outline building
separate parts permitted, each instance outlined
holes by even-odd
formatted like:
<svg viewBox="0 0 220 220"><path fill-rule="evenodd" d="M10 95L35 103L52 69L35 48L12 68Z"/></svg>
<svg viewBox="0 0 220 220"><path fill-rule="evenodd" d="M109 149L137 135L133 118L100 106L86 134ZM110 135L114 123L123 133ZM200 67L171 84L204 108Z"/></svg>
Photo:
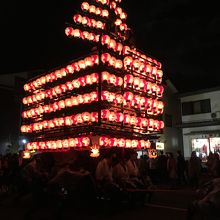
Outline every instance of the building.
<svg viewBox="0 0 220 220"><path fill-rule="evenodd" d="M19 140L23 137L20 137L21 112L21 99L23 95L23 86L25 82L28 78L33 77L41 71L35 71L33 72L25 72L5 74L0 74L0 97L1 101L0 116L0 154L4 154L8 152L12 152L17 150L19 146Z"/></svg>
<svg viewBox="0 0 220 220"><path fill-rule="evenodd" d="M178 92L177 90L170 80L166 80L165 84L164 85L164 92L163 101L165 104L164 110L163 119L165 126L163 130L163 134L160 137L157 143L157 148L163 150L165 151L163 152L171 152L176 153L177 149L183 151L182 135L182 131L180 127L178 127L178 123L179 125L181 121L181 114L180 101L178 97Z"/></svg>
<svg viewBox="0 0 220 220"><path fill-rule="evenodd" d="M198 156L199 156L205 161L210 152L220 152L220 91L220 87L208 89L187 93L179 95L181 103L182 115L182 123L180 127L182 128L183 140L184 150L184 154L186 158L190 157L192 151L196 151Z"/></svg>

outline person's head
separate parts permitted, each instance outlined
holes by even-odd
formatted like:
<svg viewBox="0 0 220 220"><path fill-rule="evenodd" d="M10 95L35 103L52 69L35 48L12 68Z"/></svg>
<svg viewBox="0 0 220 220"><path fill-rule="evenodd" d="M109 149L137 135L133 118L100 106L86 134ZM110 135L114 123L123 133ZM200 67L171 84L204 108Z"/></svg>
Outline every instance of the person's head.
<svg viewBox="0 0 220 220"><path fill-rule="evenodd" d="M133 149L130 153L130 156L131 160L136 160L137 158L137 152L134 150Z"/></svg>
<svg viewBox="0 0 220 220"><path fill-rule="evenodd" d="M214 155L213 156L215 160L219 160L219 154L218 153L214 153Z"/></svg>
<svg viewBox="0 0 220 220"><path fill-rule="evenodd" d="M164 151L162 150L160 150L160 155L164 155Z"/></svg>
<svg viewBox="0 0 220 220"><path fill-rule="evenodd" d="M178 156L182 155L180 150L177 150L177 154Z"/></svg>
<svg viewBox="0 0 220 220"><path fill-rule="evenodd" d="M115 151L112 149L107 149L107 151L105 153L104 157L107 161L109 165L112 165L112 163L114 159L115 157L116 159L116 155L117 156Z"/></svg>
<svg viewBox="0 0 220 220"><path fill-rule="evenodd" d="M169 158L173 158L174 157L172 152L169 152L168 155Z"/></svg>
<svg viewBox="0 0 220 220"><path fill-rule="evenodd" d="M195 158L193 157L197 157L196 152L197 151L192 151L191 156L191 157Z"/></svg>

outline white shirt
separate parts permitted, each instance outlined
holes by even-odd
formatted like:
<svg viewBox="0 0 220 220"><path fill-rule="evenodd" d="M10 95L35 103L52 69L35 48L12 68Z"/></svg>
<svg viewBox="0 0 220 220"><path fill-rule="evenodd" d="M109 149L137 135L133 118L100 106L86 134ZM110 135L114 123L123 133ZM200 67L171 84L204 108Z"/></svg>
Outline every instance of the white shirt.
<svg viewBox="0 0 220 220"><path fill-rule="evenodd" d="M96 179L99 181L108 181L112 182L113 181L112 174L112 167L110 166L109 165L106 158L105 158L99 162L96 168Z"/></svg>

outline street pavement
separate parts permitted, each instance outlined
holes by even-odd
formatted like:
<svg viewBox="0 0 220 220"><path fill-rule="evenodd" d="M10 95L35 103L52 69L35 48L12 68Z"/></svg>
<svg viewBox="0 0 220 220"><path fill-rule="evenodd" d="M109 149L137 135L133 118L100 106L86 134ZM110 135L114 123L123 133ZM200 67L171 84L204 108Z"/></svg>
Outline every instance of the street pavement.
<svg viewBox="0 0 220 220"><path fill-rule="evenodd" d="M55 219L64 220L72 220L70 219L79 220L103 220L101 219L110 220L146 220L144 219L162 220L171 219L186 220L187 208L190 202L195 199L195 192L190 189L185 188L183 189L170 190L170 189L163 188L155 192L154 192L150 203L146 201L144 206L139 206L131 207L123 206L121 207L117 205L114 209L107 204L102 207L95 209L88 209L82 204L76 207L71 206L62 211L60 216L58 217L57 206L50 205L46 207L33 207L31 195L27 195L22 197L19 201L15 200L15 195L0 196L0 220L25 220L25 214L29 211L31 212L31 216L30 220L51 220Z"/></svg>

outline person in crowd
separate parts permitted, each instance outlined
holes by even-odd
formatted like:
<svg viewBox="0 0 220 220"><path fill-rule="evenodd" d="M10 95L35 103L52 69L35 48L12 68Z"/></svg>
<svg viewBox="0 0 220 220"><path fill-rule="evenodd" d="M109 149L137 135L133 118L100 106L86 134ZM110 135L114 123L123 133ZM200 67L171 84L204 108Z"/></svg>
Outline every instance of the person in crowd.
<svg viewBox="0 0 220 220"><path fill-rule="evenodd" d="M176 183L177 173L177 166L176 161L173 155L174 154L170 152L168 155L167 166L168 176L169 174L170 185L171 187L175 187Z"/></svg>
<svg viewBox="0 0 220 220"><path fill-rule="evenodd" d="M201 172L201 159L198 157L197 156L195 151L194 150L191 154L191 156L188 162L188 172L189 180L191 187L196 188L198 188L199 184L199 179Z"/></svg>
<svg viewBox="0 0 220 220"><path fill-rule="evenodd" d="M185 159L180 150L178 150L177 153L177 176L178 184L181 185L182 185L186 184L185 171L186 167L186 163Z"/></svg>
<svg viewBox="0 0 220 220"><path fill-rule="evenodd" d="M129 178L128 168L126 164L126 162L124 156L123 151L119 151L117 155L117 161L115 165L113 167L113 178L118 185L122 188L126 189L127 188L135 188L137 187L130 177Z"/></svg>
<svg viewBox="0 0 220 220"><path fill-rule="evenodd" d="M215 178L211 180L202 185L197 191L197 194L198 198L189 205L188 210L187 216L187 220L192 220L196 218L194 217L198 217L195 219L211 219L215 220L220 219L220 215L219 211L220 207L220 178Z"/></svg>
<svg viewBox="0 0 220 220"><path fill-rule="evenodd" d="M77 203L81 200L84 204L93 200L95 197L96 190L95 181L90 172L88 171L87 166L88 156L84 153L86 152L80 152L76 159L72 162L66 163L57 173L48 183L49 190L51 190L58 189L58 193L59 193L63 196L69 198L67 199L72 199L72 201Z"/></svg>
<svg viewBox="0 0 220 220"><path fill-rule="evenodd" d="M126 160L126 164L128 171L129 178L134 182L138 189L139 188L146 188L146 186L145 186L141 176L140 173L137 161L137 153L136 151L132 149L133 150L128 149L130 150L126 151L125 156Z"/></svg>
<svg viewBox="0 0 220 220"><path fill-rule="evenodd" d="M167 157L165 156L163 151L161 149L160 154L157 159L157 170L158 170L157 172L159 176L158 176L160 180L160 183L166 183L167 179Z"/></svg>
<svg viewBox="0 0 220 220"><path fill-rule="evenodd" d="M95 173L96 181L98 189L107 197L108 197L114 200L118 200L121 195L121 193L119 193L123 190L118 186L120 185L116 184L113 178L113 170L112 172L113 167L112 167L114 159L116 158L116 151L115 153L114 149L108 149L105 153L103 158L98 162Z"/></svg>
<svg viewBox="0 0 220 220"><path fill-rule="evenodd" d="M214 153L213 156L213 161L211 166L210 169L212 177L216 178L219 177L220 177L220 162L218 153Z"/></svg>

